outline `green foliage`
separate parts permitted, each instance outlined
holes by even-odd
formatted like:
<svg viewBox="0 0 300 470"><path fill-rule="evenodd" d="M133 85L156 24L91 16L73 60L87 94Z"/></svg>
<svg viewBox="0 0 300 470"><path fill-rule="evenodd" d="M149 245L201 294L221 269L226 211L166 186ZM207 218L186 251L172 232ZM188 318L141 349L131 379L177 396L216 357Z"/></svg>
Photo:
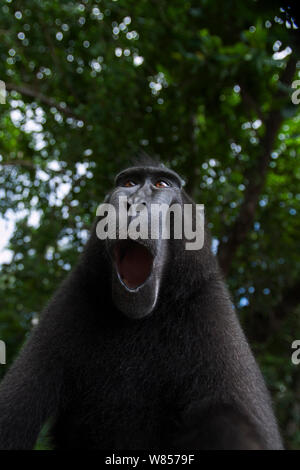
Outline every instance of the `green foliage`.
<svg viewBox="0 0 300 470"><path fill-rule="evenodd" d="M140 150L157 155L185 177L190 192L197 201L205 204L207 217L214 237L224 243L232 232L248 186L260 176L257 163L262 157L270 113L277 110L279 126L273 141L265 181L250 229L244 241L238 247L227 277L234 303L262 367L274 400L287 448L300 448L300 368L291 364L291 342L300 337L300 312L297 303L285 293L299 282L299 250L297 245L299 200L299 109L292 102L281 77L290 58L296 57L296 41L294 27L286 27L283 13L269 2L239 1L125 0L114 1L102 0L42 0L4 0L0 7L0 79L5 82L8 93L6 104L0 105L0 210L2 215L19 214L11 241L12 261L2 265L0 284L0 338L6 341L9 363L13 360L37 316L74 263L82 248L97 207L112 183L114 174ZM277 48L282 51L289 46L293 53L276 57ZM278 309L285 300L287 308L277 315ZM0 374L7 369L1 365Z"/></svg>

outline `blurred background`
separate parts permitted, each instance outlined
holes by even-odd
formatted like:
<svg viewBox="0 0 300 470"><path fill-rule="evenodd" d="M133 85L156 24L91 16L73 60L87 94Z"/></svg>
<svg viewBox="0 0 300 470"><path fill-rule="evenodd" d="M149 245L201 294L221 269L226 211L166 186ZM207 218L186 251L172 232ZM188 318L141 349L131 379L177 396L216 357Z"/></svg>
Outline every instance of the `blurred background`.
<svg viewBox="0 0 300 470"><path fill-rule="evenodd" d="M0 365L0 377L4 374L57 286L70 270L85 242L97 207L112 184L115 173L140 151L157 156L186 179L188 191L198 203L204 203L213 237L213 249L218 257L231 292L234 304L271 391L286 447L300 450L300 367L291 363L292 341L300 339L299 202L300 95L291 84L300 78L298 14L283 2L244 0L210 1L158 0L64 0L2 0L0 10L0 173L0 338L6 342L7 365Z"/></svg>

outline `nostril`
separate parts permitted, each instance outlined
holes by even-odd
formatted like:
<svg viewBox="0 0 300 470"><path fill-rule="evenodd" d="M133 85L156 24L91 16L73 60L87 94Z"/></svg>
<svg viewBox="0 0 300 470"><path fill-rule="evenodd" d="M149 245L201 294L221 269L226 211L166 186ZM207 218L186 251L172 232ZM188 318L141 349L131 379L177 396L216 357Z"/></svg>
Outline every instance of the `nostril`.
<svg viewBox="0 0 300 470"><path fill-rule="evenodd" d="M137 204L137 208L135 208L139 211L141 211L146 210L144 209L148 207L147 206L146 202L140 202Z"/></svg>

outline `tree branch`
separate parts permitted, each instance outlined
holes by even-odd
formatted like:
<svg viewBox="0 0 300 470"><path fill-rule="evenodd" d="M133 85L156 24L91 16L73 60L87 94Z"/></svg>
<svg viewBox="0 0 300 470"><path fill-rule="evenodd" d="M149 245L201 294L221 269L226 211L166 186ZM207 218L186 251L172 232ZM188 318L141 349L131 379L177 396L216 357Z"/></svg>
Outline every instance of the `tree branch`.
<svg viewBox="0 0 300 470"><path fill-rule="evenodd" d="M273 322L272 331L278 330L280 328L282 321L290 315L300 303L300 282L298 279L295 284L291 286L286 288L283 293L282 298L278 305L275 308L273 312Z"/></svg>
<svg viewBox="0 0 300 470"><path fill-rule="evenodd" d="M23 166L31 169L35 169L35 167L33 163L31 161L27 160L11 160L9 161L2 161L0 162L0 166Z"/></svg>
<svg viewBox="0 0 300 470"><path fill-rule="evenodd" d="M265 120L265 134L261 141L261 153L252 171L248 176L248 180L245 192L244 200L241 206L239 214L233 226L227 241L219 244L218 256L220 265L225 275L228 273L235 254L239 246L243 242L252 226L259 198L264 186L266 178L272 151L279 130L283 120L280 110L274 108ZM287 86L290 85L295 73L296 67L296 59L291 57L281 77L281 83ZM281 98L286 96L286 92L280 88L272 100L276 103Z"/></svg>
<svg viewBox="0 0 300 470"><path fill-rule="evenodd" d="M27 86L12 84L14 83L7 83L7 81L5 85L7 91L13 90L18 92L23 95L33 98L48 106L54 107L60 112L65 115L69 117L74 117L72 118L78 119L78 118L71 109L67 106L63 106L52 98L50 98L36 90Z"/></svg>
<svg viewBox="0 0 300 470"><path fill-rule="evenodd" d="M198 145L196 132L197 122L197 116L196 112L191 111L190 116L188 122L189 129L188 130L189 134L190 148L190 158L186 162L186 174L189 176L185 190L192 196L194 195L195 188L197 180L196 170L197 166L197 158L199 153L199 149ZM192 168L192 173L191 171Z"/></svg>
<svg viewBox="0 0 300 470"><path fill-rule="evenodd" d="M264 343L273 337L282 327L284 323L295 311L300 304L300 282L298 278L293 284L284 288L279 303L271 309L268 316L263 315L261 311L252 311L251 314L250 327L248 332L250 340L260 343Z"/></svg>
<svg viewBox="0 0 300 470"><path fill-rule="evenodd" d="M241 94L242 100L244 104L246 109L254 109L254 110L261 121L264 122L264 116L260 108L256 102L253 98L248 92L245 86L243 85L241 85Z"/></svg>

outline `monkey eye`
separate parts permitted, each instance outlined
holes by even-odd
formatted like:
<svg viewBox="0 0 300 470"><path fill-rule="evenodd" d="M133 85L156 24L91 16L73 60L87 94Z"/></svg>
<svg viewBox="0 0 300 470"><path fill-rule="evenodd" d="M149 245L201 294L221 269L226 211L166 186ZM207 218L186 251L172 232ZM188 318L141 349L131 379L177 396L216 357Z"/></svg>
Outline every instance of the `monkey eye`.
<svg viewBox="0 0 300 470"><path fill-rule="evenodd" d="M123 185L125 187L132 187L136 185L136 183L134 181L130 180L126 181Z"/></svg>
<svg viewBox="0 0 300 470"><path fill-rule="evenodd" d="M155 187L160 188L165 188L170 186L171 185L167 182L163 180L159 180L155 183Z"/></svg>

